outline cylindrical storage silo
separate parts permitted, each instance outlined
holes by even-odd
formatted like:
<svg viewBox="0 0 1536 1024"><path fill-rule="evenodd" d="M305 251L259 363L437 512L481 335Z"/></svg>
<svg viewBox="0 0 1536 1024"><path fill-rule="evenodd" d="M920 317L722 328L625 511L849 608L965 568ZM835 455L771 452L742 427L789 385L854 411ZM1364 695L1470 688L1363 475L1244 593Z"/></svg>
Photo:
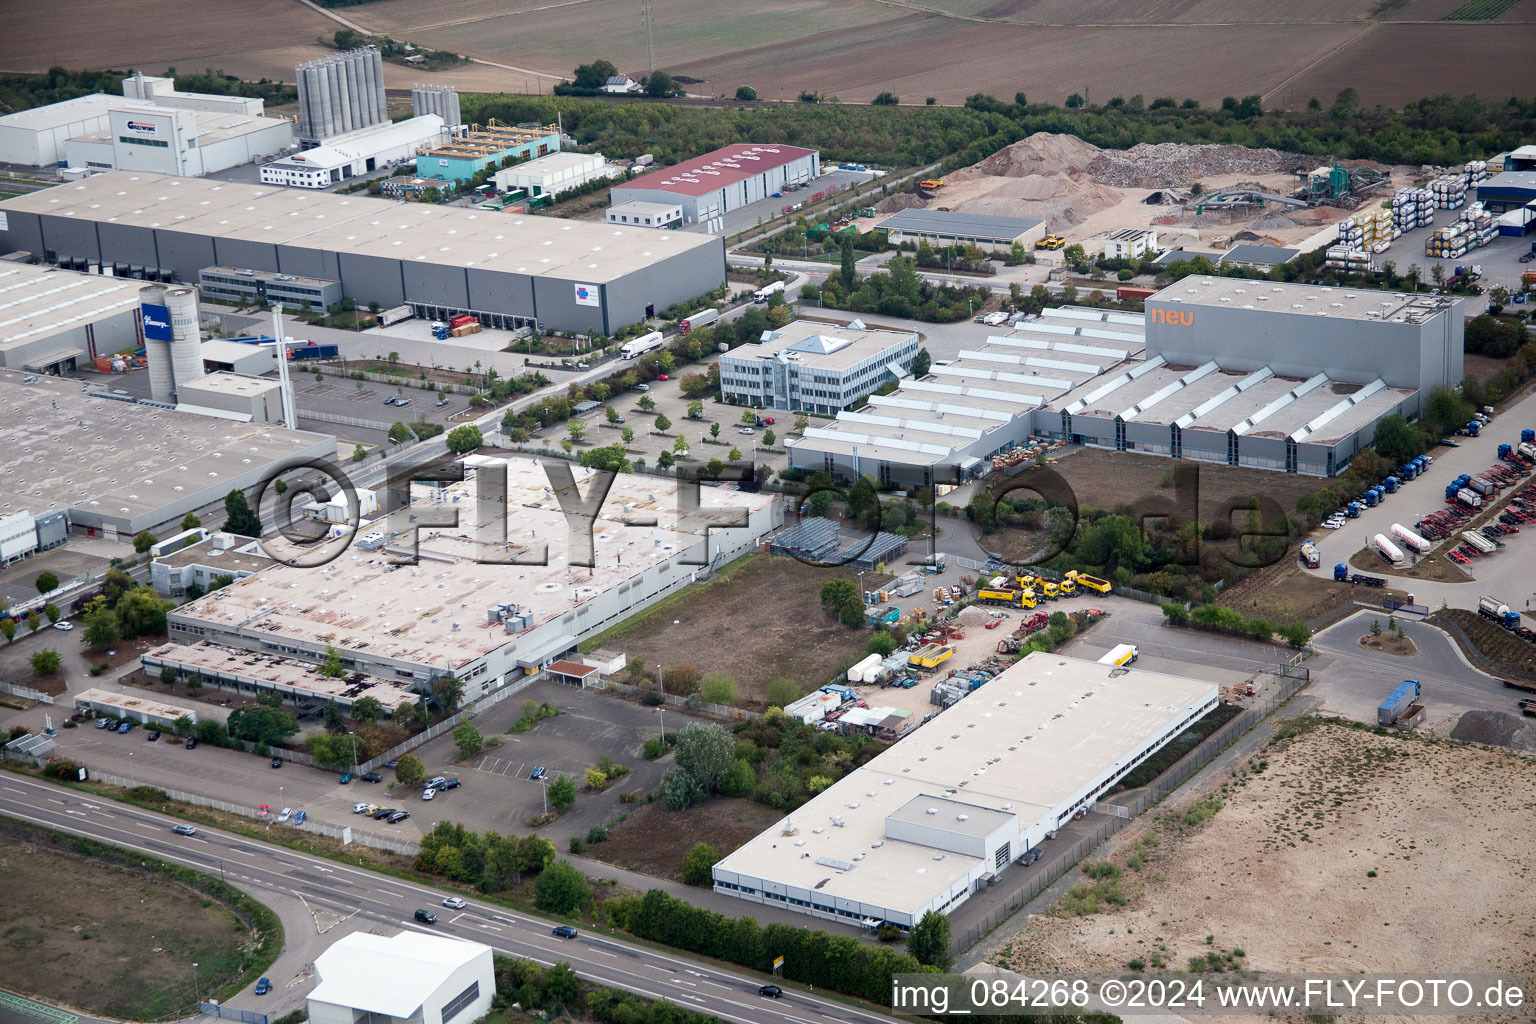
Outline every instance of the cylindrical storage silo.
<svg viewBox="0 0 1536 1024"><path fill-rule="evenodd" d="M169 309L173 341L169 344L170 364L176 390L204 375L199 324L199 310L196 291L190 287L174 286L165 289L165 304Z"/></svg>
<svg viewBox="0 0 1536 1024"><path fill-rule="evenodd" d="M369 66L372 72L373 91L372 98L372 125L389 121L386 97L382 53L375 47L369 47L370 61Z"/></svg>
<svg viewBox="0 0 1536 1024"><path fill-rule="evenodd" d="M329 94L331 129L329 135L339 134L349 130L341 114L341 96L346 87L345 64L340 58L329 63L327 71Z"/></svg>
<svg viewBox="0 0 1536 1024"><path fill-rule="evenodd" d="M340 114L343 131L352 131L366 124L366 103L361 94L361 70L355 52L346 56L345 62L341 70L344 75L345 87L340 96Z"/></svg>
<svg viewBox="0 0 1536 1024"><path fill-rule="evenodd" d="M151 388L151 399L160 402L173 402L175 389L169 343L151 336L163 332L168 325L168 318L164 321L159 310L151 307L167 307L166 288L159 286L151 286L140 289L141 317L145 337L146 357Z"/></svg>

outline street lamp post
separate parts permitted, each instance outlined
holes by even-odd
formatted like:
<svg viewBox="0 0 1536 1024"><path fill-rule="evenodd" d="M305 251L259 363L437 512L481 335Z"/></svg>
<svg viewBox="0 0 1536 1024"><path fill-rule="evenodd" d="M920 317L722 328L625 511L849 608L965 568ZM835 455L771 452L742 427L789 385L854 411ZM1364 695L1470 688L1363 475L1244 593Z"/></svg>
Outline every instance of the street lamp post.
<svg viewBox="0 0 1536 1024"><path fill-rule="evenodd" d="M200 1003L200 981L198 977L198 962L193 962L192 965L194 973L194 1002Z"/></svg>

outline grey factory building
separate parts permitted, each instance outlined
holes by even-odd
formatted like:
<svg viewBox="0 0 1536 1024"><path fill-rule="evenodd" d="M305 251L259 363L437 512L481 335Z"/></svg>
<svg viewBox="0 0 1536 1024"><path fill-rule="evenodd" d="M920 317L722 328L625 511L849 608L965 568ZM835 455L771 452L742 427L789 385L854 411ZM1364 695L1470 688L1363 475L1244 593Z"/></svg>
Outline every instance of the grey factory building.
<svg viewBox="0 0 1536 1024"><path fill-rule="evenodd" d="M409 303L419 317L474 314L485 326L511 328L537 324L548 330L611 334L677 302L712 291L725 281L724 242L708 236L335 194L140 173L114 172L0 202L0 245L81 269L107 266L120 274L195 282L206 268L233 267L336 282L347 297L387 308Z"/></svg>
<svg viewBox="0 0 1536 1024"><path fill-rule="evenodd" d="M1006 250L1016 243L1029 248L1045 237L1045 221L1034 218L1021 218L914 208L899 211L879 223L877 227L888 232L888 239L894 244L928 242L942 246L971 244L991 250Z"/></svg>
<svg viewBox="0 0 1536 1024"><path fill-rule="evenodd" d="M43 373L67 373L97 357L135 348L142 340L139 319L139 282L11 261L0 261L0 367Z"/></svg>
<svg viewBox="0 0 1536 1024"><path fill-rule="evenodd" d="M1148 299L1144 316L1065 307L1017 321L1010 335L988 337L983 345L884 396L872 396L869 406L788 442L790 465L847 479L866 474L900 487L958 482L989 472L988 458L1032 435L1091 446L1323 477L1333 477L1374 440L1376 423L1388 415L1418 416L1429 389L1462 380L1464 317L1461 299L1191 275Z"/></svg>
<svg viewBox="0 0 1536 1024"><path fill-rule="evenodd" d="M77 382L0 369L0 442L8 456L0 468L0 515L24 509L39 517L50 510L66 511L75 530L115 539L177 523L189 512L220 503L231 489L249 490L278 466L336 456L335 438L280 427L176 411L105 392L82 392Z"/></svg>
<svg viewBox="0 0 1536 1024"><path fill-rule="evenodd" d="M762 339L720 356L721 394L727 401L827 415L836 414L891 381L907 377L920 348L917 333L869 329L856 319L845 328L800 319L777 329L764 332Z"/></svg>

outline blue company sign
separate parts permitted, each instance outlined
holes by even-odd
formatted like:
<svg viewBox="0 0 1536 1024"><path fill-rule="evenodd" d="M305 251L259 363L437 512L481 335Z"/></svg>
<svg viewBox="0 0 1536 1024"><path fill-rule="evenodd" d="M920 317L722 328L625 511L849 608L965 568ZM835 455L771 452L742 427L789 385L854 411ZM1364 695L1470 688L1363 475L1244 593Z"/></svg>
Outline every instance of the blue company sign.
<svg viewBox="0 0 1536 1024"><path fill-rule="evenodd" d="M141 305L141 319L145 338L150 340L173 341L169 311L166 306L146 303Z"/></svg>

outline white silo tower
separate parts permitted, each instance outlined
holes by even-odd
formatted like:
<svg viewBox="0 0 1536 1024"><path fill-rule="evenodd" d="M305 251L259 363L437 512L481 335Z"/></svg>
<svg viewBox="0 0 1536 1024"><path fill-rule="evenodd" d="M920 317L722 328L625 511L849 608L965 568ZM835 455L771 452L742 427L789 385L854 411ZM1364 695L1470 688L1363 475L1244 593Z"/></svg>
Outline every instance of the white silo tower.
<svg viewBox="0 0 1536 1024"><path fill-rule="evenodd" d="M199 310L195 289L183 286L150 286L141 290L141 307L152 400L174 404L179 387L204 376L199 327Z"/></svg>

